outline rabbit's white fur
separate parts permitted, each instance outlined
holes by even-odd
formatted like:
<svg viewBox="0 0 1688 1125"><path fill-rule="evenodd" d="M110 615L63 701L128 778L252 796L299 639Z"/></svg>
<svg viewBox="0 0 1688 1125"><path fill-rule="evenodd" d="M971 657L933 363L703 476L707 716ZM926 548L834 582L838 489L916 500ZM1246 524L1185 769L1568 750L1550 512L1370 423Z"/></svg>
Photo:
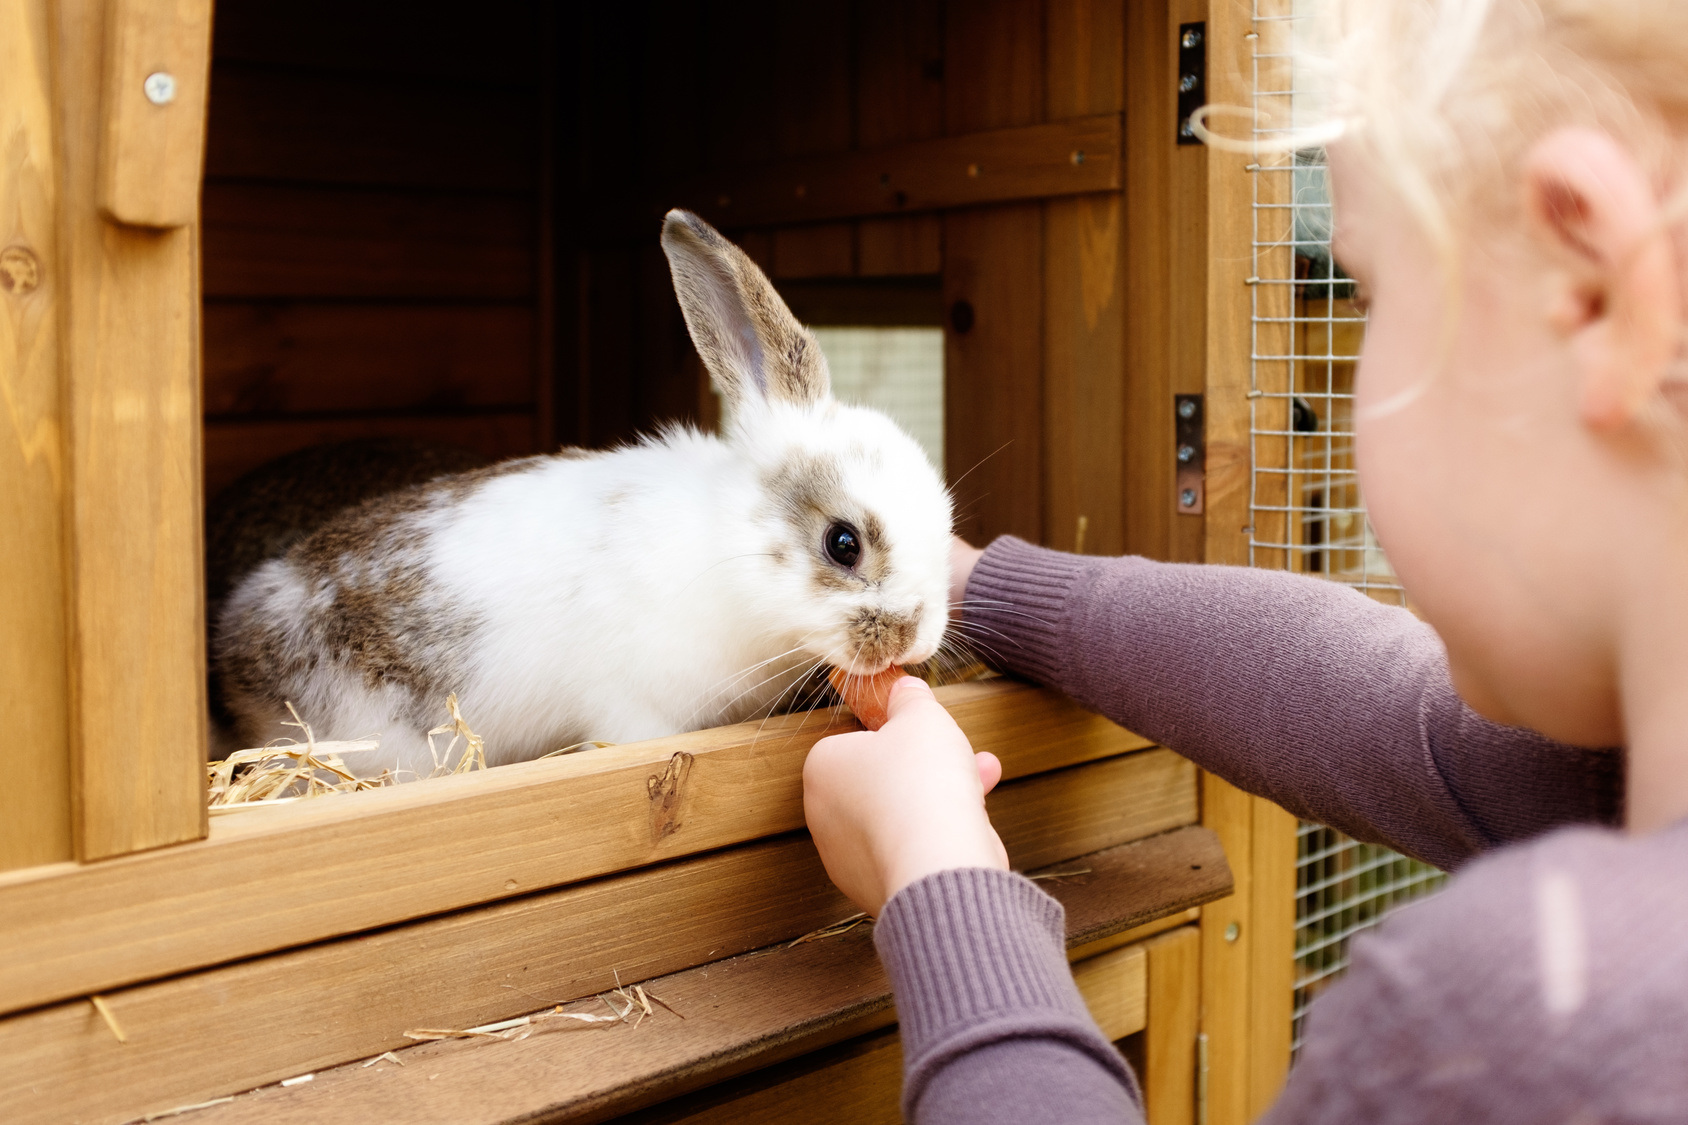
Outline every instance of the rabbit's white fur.
<svg viewBox="0 0 1688 1125"><path fill-rule="evenodd" d="M864 674L933 656L946 629L951 506L945 487L919 446L884 414L831 399L823 356L747 258L694 216L675 212L663 234L688 324L731 411L724 439L677 427L631 446L596 454L567 451L452 477L353 509L239 583L222 614L215 648L229 705L246 745L277 737L290 699L324 740L380 733L383 751L356 768L424 776L433 768L425 731L444 720L444 694L453 690L494 763L523 760L584 739L626 742L732 722L764 712L820 662ZM856 568L843 568L826 556L821 536L840 520L858 530L864 553Z"/></svg>

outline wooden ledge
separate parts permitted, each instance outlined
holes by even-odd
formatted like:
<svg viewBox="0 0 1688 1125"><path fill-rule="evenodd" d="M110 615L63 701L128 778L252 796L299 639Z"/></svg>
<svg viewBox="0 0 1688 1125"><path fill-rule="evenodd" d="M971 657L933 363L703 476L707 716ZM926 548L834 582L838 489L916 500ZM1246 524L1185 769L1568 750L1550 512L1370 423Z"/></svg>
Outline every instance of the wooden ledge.
<svg viewBox="0 0 1688 1125"><path fill-rule="evenodd" d="M733 173L701 176L676 188L660 206L686 205L727 229L906 213L1120 190L1124 130L1120 114L1102 114L1059 121L914 142L882 149L805 157Z"/></svg>
<svg viewBox="0 0 1688 1125"><path fill-rule="evenodd" d="M353 1064L321 1072L305 1085L267 1087L197 1114L193 1120L211 1125L359 1122L382 1119L476 1123L601 1121L894 1023L890 986L872 948L871 928L863 926L837 937L769 948L647 981L645 987L679 1014L659 1008L637 1026L619 1024L541 1033L521 1041L476 1040L429 1043L395 1052L402 1063ZM1048 880L1042 885L1066 906L1070 948L1088 954L1153 932L1156 918L1182 924L1184 911L1230 893L1231 874L1216 835L1194 825L1057 865L1056 871L1088 869L1083 875ZM603 1013L604 1005L595 999L565 1006L565 1010ZM1083 966L1075 971L1084 988Z"/></svg>
<svg viewBox="0 0 1688 1125"><path fill-rule="evenodd" d="M209 839L86 865L60 864L0 874L0 1014L578 882L802 828L801 773L806 752L822 735L857 728L849 716L828 709L357 794L338 795L215 818ZM937 693L979 750L995 751L1010 779L1148 747L1151 743L1051 692L1005 679L949 686ZM660 780L676 760L690 762L681 784L663 791Z"/></svg>

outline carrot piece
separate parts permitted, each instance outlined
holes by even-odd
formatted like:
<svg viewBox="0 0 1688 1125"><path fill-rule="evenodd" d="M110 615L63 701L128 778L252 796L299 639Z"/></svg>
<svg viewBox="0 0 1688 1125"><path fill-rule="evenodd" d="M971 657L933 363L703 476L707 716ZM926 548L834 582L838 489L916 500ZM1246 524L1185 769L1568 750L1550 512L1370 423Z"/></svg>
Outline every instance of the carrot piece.
<svg viewBox="0 0 1688 1125"><path fill-rule="evenodd" d="M851 675L836 667L829 672L829 681L864 727L871 731L879 730L888 719L888 702L890 693L897 680L909 674L894 664L874 676Z"/></svg>

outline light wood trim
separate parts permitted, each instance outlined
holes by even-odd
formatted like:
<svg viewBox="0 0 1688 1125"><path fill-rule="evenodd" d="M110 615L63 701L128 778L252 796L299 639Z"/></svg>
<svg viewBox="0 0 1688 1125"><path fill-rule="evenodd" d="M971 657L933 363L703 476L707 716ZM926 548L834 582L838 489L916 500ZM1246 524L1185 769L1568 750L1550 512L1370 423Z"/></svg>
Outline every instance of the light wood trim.
<svg viewBox="0 0 1688 1125"><path fill-rule="evenodd" d="M11 1121L120 1121L408 1045L402 1031L417 1027L469 1027L535 1010L543 1001L568 1000L769 945L851 916L854 908L831 886L807 836L792 835L655 868L112 992L102 997L129 1040L120 1044L85 999L62 1003L0 1020L0 1099ZM992 812L1012 860L1031 868L1150 835L1141 847L1087 858L1094 878L1049 888L1069 903L1069 932L1079 939L1132 925L1153 909L1179 909L1223 893L1230 879L1210 833L1158 834L1195 819L1194 775L1167 751L1149 751L1007 783ZM1199 876L1187 869L1192 857L1204 867Z"/></svg>
<svg viewBox="0 0 1688 1125"><path fill-rule="evenodd" d="M69 608L73 835L77 859L94 860L197 838L205 834L203 747L206 709L202 576L198 260L196 223L162 232L115 225L100 216L97 185L101 130L102 49L108 6L96 0L64 0L54 5L53 74L59 121L63 369L66 389Z"/></svg>
<svg viewBox="0 0 1688 1125"><path fill-rule="evenodd" d="M828 711L712 730L354 795L338 796L216 818L210 838L200 843L86 866L58 865L0 874L0 1009L7 1011L561 885L802 827L801 769L808 748L823 734L854 728L853 721ZM1150 743L1052 693L1003 679L941 688L939 694L978 749L997 752L1011 778L1140 749ZM647 781L680 752L694 758L672 831L654 834Z"/></svg>
<svg viewBox="0 0 1688 1125"><path fill-rule="evenodd" d="M1200 1024L1201 939L1196 927L1185 927L1152 939L1143 945L1147 956L1147 1018L1143 1073L1139 1076L1143 1091L1148 1125L1197 1125L1196 1098L1196 1040Z"/></svg>
<svg viewBox="0 0 1688 1125"><path fill-rule="evenodd" d="M1147 1002L1146 987L1147 957L1141 946L1129 946L1073 963L1073 977L1091 1015L1106 1038L1113 1042L1144 1029L1147 1019Z"/></svg>
<svg viewBox="0 0 1688 1125"><path fill-rule="evenodd" d="M877 150L801 158L739 172L715 174L677 188L670 196L676 204L691 207L718 224L731 227L764 226L925 211L1116 190L1120 188L1121 116L1109 113L1038 125L1029 125L914 142Z"/></svg>
<svg viewBox="0 0 1688 1125"><path fill-rule="evenodd" d="M56 227L58 198L49 40L49 4L44 0L15 0L0 6L0 136L7 138L0 164L0 213L7 221L0 238L0 482L0 525L6 529L6 546L0 558L0 691L13 752L8 757L6 785L0 791L0 870L70 859L73 855L64 570L64 415L59 328L64 295Z"/></svg>
<svg viewBox="0 0 1688 1125"><path fill-rule="evenodd" d="M1259 1117L1272 1105L1287 1075L1291 1056L1294 1005L1297 818L1270 801L1256 797L1253 810L1251 927L1253 935L1251 954L1249 1121Z"/></svg>
<svg viewBox="0 0 1688 1125"><path fill-rule="evenodd" d="M1249 1119L1251 1062L1250 977L1254 939L1252 920L1252 843L1254 798L1212 774L1202 774L1203 824L1219 836L1234 872L1235 890L1233 896L1204 908L1201 926L1201 1032L1207 1036L1206 1125L1244 1125Z"/></svg>
<svg viewBox="0 0 1688 1125"><path fill-rule="evenodd" d="M209 82L212 0L111 0L107 16L103 102L101 113L99 210L116 222L142 227L168 229L184 227L196 222L203 173L206 109ZM172 98L166 103L154 104L144 87L154 73L170 76Z"/></svg>

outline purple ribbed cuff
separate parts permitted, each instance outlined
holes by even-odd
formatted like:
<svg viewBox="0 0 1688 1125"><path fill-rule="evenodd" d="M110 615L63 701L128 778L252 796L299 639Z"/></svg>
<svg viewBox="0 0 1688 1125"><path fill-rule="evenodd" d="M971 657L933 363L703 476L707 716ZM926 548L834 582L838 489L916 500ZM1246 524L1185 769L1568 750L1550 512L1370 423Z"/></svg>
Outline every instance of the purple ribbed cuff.
<svg viewBox="0 0 1688 1125"><path fill-rule="evenodd" d="M1068 602L1080 588L1089 584L1095 570L1107 560L1046 550L1011 536L1002 536L989 545L968 580L961 632L993 659L989 662L1002 670L1056 687L1066 682L1066 659L1071 646L1066 642Z"/></svg>
<svg viewBox="0 0 1688 1125"><path fill-rule="evenodd" d="M993 869L969 868L936 872L900 890L883 909L874 932L875 945L893 983L904 1055L903 1115L910 1121L926 1083L951 1060L980 1046L1012 1039L1052 1039L1072 1044L1101 1062L1135 1093L1135 1082L1119 1053L1102 1037L1075 985L1065 954L1064 909L1023 875Z"/></svg>

